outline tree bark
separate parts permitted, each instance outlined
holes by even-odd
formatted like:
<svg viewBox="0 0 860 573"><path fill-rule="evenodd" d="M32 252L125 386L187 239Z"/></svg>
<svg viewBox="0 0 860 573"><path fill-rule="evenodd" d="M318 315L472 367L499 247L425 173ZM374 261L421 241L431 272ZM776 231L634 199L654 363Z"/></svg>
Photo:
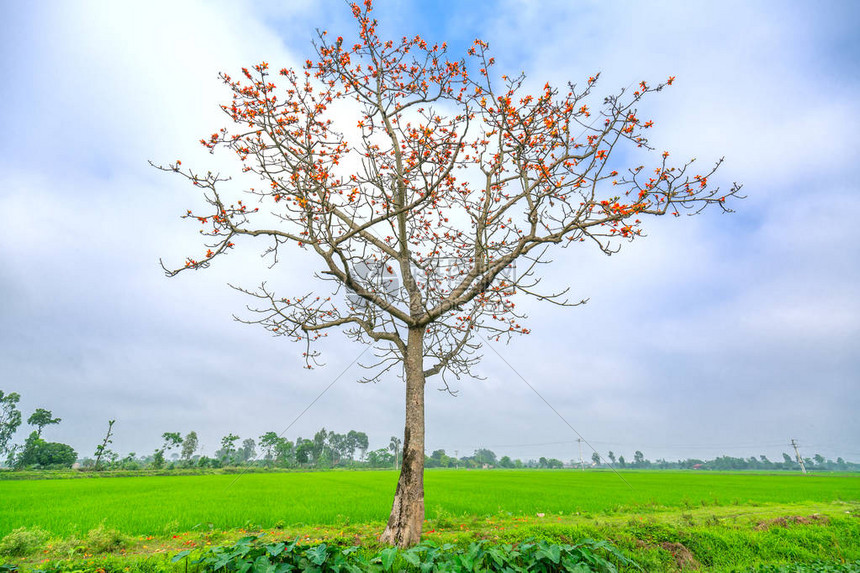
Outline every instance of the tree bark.
<svg viewBox="0 0 860 573"><path fill-rule="evenodd" d="M423 341L424 329L419 327L409 330L405 363L406 391L406 418L403 443L403 455L400 474L388 523L380 538L381 542L400 547L409 547L420 542L424 517L424 490L423 485L425 429L424 412L424 396Z"/></svg>

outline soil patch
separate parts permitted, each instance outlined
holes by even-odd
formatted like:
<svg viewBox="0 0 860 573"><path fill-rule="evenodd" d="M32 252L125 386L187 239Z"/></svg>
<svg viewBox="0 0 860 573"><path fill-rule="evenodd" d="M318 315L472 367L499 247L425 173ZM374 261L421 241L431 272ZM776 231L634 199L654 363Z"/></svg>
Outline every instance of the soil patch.
<svg viewBox="0 0 860 573"><path fill-rule="evenodd" d="M693 570L698 569L702 566L695 558L691 551L682 544L675 542L665 542L660 545L663 549L671 553L675 560L677 565L680 570Z"/></svg>
<svg viewBox="0 0 860 573"><path fill-rule="evenodd" d="M828 517L818 514L814 514L809 516L785 516L759 522L754 529L760 531L765 531L775 527L787 527L792 524L808 525L811 524L825 524L829 522Z"/></svg>

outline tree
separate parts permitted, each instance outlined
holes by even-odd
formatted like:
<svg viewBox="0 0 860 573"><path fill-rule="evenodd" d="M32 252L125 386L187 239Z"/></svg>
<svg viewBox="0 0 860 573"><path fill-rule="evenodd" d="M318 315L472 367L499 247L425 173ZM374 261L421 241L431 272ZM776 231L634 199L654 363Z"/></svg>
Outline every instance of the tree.
<svg viewBox="0 0 860 573"><path fill-rule="evenodd" d="M353 458L355 450L358 449L361 453L359 458L363 460L370 443L366 434L367 433L350 430L347 435L347 441L349 449L349 454L351 459Z"/></svg>
<svg viewBox="0 0 860 573"><path fill-rule="evenodd" d="M563 462L555 458L549 458L541 457L538 462L538 467L544 469L563 469Z"/></svg>
<svg viewBox="0 0 860 573"><path fill-rule="evenodd" d="M475 451L474 456L475 461L479 464L496 465L496 454L488 449L479 449Z"/></svg>
<svg viewBox="0 0 860 573"><path fill-rule="evenodd" d="M163 445L154 451L152 464L153 468L160 469L164 466L165 460L165 453L183 445L183 438L179 432L166 432L162 434Z"/></svg>
<svg viewBox="0 0 860 573"><path fill-rule="evenodd" d="M595 451L592 455L592 461L594 466L596 466L600 465L601 461L600 455Z"/></svg>
<svg viewBox="0 0 860 573"><path fill-rule="evenodd" d="M17 457L14 464L16 468L23 468L33 466L41 468L62 467L71 467L77 459L77 454L71 447L65 444L44 441L40 438L38 432L34 430L27 439L21 452Z"/></svg>
<svg viewBox="0 0 860 573"><path fill-rule="evenodd" d="M50 425L61 423L61 418L53 418L50 410L39 408L37 408L32 415L28 418L27 423L37 427L37 436L41 438L42 431L45 425Z"/></svg>
<svg viewBox="0 0 860 573"><path fill-rule="evenodd" d="M198 437L196 431L192 431L187 434L182 442L181 457L187 464L191 459L198 447L199 443Z"/></svg>
<svg viewBox="0 0 860 573"><path fill-rule="evenodd" d="M151 467L154 469L159 470L163 468L165 463L164 450L161 448L157 448L154 452L151 464Z"/></svg>
<svg viewBox="0 0 860 573"><path fill-rule="evenodd" d="M233 461L237 450L236 451L235 443L241 438L237 435L231 433L221 438L221 448L215 455L224 463L229 463Z"/></svg>
<svg viewBox="0 0 860 573"><path fill-rule="evenodd" d="M274 458L273 453L278 443L281 439L276 432L271 431L261 435L259 445L263 448L264 454L264 458L269 466L270 467Z"/></svg>
<svg viewBox="0 0 860 573"><path fill-rule="evenodd" d="M635 165L625 171L609 159L626 146L650 149L645 133L653 124L637 116L639 102L673 82L647 84L593 101L597 76L561 90L548 84L533 93L523 77L494 74L487 44L477 39L462 59L449 58L446 45L429 45L419 37L390 41L379 38L370 0L351 6L359 28L354 42L320 33L315 57L301 70L281 69L284 90L278 89L266 62L242 71L242 77L221 76L234 98L222 108L233 124L200 141L209 149L225 148L236 153L244 173L263 182L246 189L263 210L231 196L229 179L218 171L196 171L176 162L155 167L181 175L202 191L208 207L184 216L203 225L206 253L164 270L169 276L205 267L236 248L238 238L264 238L272 266L283 260L285 248L307 253L321 265L317 277L332 282L331 290L284 297L265 284L256 289L237 288L257 301L244 321L303 343L305 367L314 367L318 355L312 344L330 329L343 329L348 338L374 345L378 361L368 365L370 381L392 371L405 378L405 422L401 470L383 542L404 546L419 542L423 520L424 412L426 379L439 375L442 388L448 390L451 377L470 376L479 360L480 336L498 341L529 332L511 297L516 293L571 306L562 293L537 292L539 264L547 262L552 245L593 244L609 255L641 233L642 217L697 212L712 204L727 210L725 200L739 193L737 184L725 193L707 183L721 162L695 175L689 162L673 167L666 151L648 167ZM353 119L335 126L335 109L350 109ZM525 265L522 273L513 272L517 262Z"/></svg>
<svg viewBox="0 0 860 573"><path fill-rule="evenodd" d="M242 445L238 452L240 460L241 461L246 463L256 457L256 442L251 438L246 438L242 443Z"/></svg>
<svg viewBox="0 0 860 573"><path fill-rule="evenodd" d="M394 457L389 451L384 448L379 448L379 449L368 452L367 457L369 466L377 468L390 467L394 462Z"/></svg>
<svg viewBox="0 0 860 573"><path fill-rule="evenodd" d="M109 458L114 453L107 446L112 443L111 437L113 425L115 424L115 420L109 420L106 435L102 443L98 445L94 454L96 459L94 466L95 471L99 470L101 461L103 457Z"/></svg>
<svg viewBox="0 0 860 573"><path fill-rule="evenodd" d="M340 463L344 456L348 455L349 447L347 435L343 434L338 434L332 431L329 435L328 440L328 444L332 454L333 462L336 464Z"/></svg>
<svg viewBox="0 0 860 573"><path fill-rule="evenodd" d="M626 466L626 461L623 455L618 458L618 461L621 468L625 468Z"/></svg>
<svg viewBox="0 0 860 573"><path fill-rule="evenodd" d="M20 399L20 395L14 392L6 394L0 389L0 456L9 453L11 458L12 451L8 445L20 425L22 418L21 413L16 406Z"/></svg>
<svg viewBox="0 0 860 573"><path fill-rule="evenodd" d="M120 462L120 468L124 470L136 470L140 469L140 464L136 457L136 452L129 452Z"/></svg>
<svg viewBox="0 0 860 573"><path fill-rule="evenodd" d="M171 451L176 448L181 447L183 440L182 435L178 432L166 432L162 434L162 438L164 442L163 447L164 451Z"/></svg>
<svg viewBox="0 0 860 573"><path fill-rule="evenodd" d="M395 470L398 465L401 442L401 440L395 436L392 436L389 444L388 449L393 452L394 458L394 464ZM423 458L423 452L422 455Z"/></svg>
<svg viewBox="0 0 860 573"><path fill-rule="evenodd" d="M299 438L296 443L295 453L296 461L300 464L306 464L310 463L314 448L314 442L311 440L304 439Z"/></svg>
<svg viewBox="0 0 860 573"><path fill-rule="evenodd" d="M313 442L313 460L315 464L319 466L325 456L324 454L329 437L328 431L323 427L314 435Z"/></svg>
<svg viewBox="0 0 860 573"><path fill-rule="evenodd" d="M634 461L633 463L634 467L642 467L645 465L645 461L644 454L638 450L634 452Z"/></svg>
<svg viewBox="0 0 860 573"><path fill-rule="evenodd" d="M271 467L274 461L282 465L290 465L293 452L293 443L285 438L278 436L275 432L271 431L261 435L259 445L263 448L264 454L264 458L268 466Z"/></svg>
<svg viewBox="0 0 860 573"><path fill-rule="evenodd" d="M430 459L432 460L432 465L436 467L450 467L453 461L446 453L444 449L437 449L431 453Z"/></svg>
<svg viewBox="0 0 860 573"><path fill-rule="evenodd" d="M612 464L614 465L616 461L616 459L615 455L613 451L609 451L608 453L608 457Z"/></svg>
<svg viewBox="0 0 860 573"><path fill-rule="evenodd" d="M294 449L294 444L285 438L279 438L275 446L275 458L277 463L282 467L289 467L293 465Z"/></svg>

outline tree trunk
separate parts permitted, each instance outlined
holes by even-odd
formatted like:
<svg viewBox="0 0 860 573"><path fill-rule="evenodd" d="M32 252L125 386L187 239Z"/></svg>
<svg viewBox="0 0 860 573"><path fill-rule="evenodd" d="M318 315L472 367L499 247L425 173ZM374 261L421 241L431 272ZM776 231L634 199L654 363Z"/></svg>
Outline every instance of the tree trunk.
<svg viewBox="0 0 860 573"><path fill-rule="evenodd" d="M387 526L380 537L381 542L402 547L409 547L420 542L424 517L424 492L423 483L425 426L424 411L423 328L409 329L405 366L406 386L406 419L403 443L401 469L391 512Z"/></svg>

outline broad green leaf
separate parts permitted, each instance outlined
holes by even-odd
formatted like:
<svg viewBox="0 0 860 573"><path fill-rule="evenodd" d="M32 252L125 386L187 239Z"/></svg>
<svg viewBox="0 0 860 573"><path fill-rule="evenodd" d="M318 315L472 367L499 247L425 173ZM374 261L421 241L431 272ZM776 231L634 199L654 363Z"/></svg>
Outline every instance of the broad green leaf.
<svg viewBox="0 0 860 573"><path fill-rule="evenodd" d="M459 555L459 560L460 564L464 567L466 571L473 571L475 567L474 557L468 554Z"/></svg>
<svg viewBox="0 0 860 573"><path fill-rule="evenodd" d="M418 552L414 551L406 551L401 553L401 555L407 562L416 567L420 565L421 561L421 557Z"/></svg>
<svg viewBox="0 0 860 573"><path fill-rule="evenodd" d="M320 567L326 560L328 553L326 544L321 544L305 552L305 554L312 563Z"/></svg>
<svg viewBox="0 0 860 573"><path fill-rule="evenodd" d="M395 559L397 554L397 549L393 547L389 547L381 551L379 555L381 559L383 570L387 571L390 570Z"/></svg>

